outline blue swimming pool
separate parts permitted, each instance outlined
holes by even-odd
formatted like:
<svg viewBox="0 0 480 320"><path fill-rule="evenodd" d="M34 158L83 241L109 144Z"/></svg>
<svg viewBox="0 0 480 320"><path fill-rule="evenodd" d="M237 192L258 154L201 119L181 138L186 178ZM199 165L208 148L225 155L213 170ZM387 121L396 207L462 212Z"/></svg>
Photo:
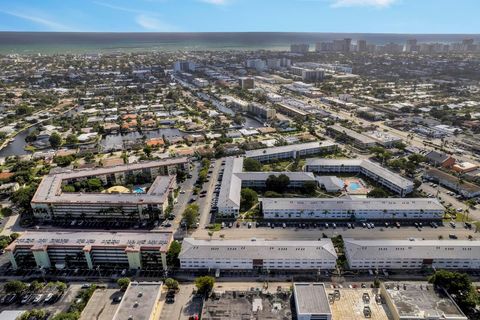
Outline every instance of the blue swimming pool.
<svg viewBox="0 0 480 320"><path fill-rule="evenodd" d="M141 187L134 187L133 192L134 193L138 193L136 194L141 193L145 193L145 188Z"/></svg>
<svg viewBox="0 0 480 320"><path fill-rule="evenodd" d="M355 191L359 189L363 187L358 183L356 182L350 182L348 188L350 189L348 190Z"/></svg>

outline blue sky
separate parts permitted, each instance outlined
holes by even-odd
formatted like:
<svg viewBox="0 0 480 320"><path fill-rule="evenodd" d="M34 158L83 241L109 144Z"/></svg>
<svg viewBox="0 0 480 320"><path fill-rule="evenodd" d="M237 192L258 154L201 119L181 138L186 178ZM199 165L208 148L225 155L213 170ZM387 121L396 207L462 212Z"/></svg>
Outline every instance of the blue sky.
<svg viewBox="0 0 480 320"><path fill-rule="evenodd" d="M480 20L478 16L480 9L480 0L0 0L0 31L63 31L108 32L197 32L252 31L319 32L413 33L480 33Z"/></svg>

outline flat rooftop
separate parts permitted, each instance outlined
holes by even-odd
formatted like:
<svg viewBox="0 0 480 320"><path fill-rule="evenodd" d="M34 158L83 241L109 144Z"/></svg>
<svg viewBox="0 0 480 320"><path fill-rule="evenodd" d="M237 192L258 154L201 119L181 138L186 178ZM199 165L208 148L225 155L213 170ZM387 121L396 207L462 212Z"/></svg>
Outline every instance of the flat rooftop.
<svg viewBox="0 0 480 320"><path fill-rule="evenodd" d="M331 239L322 239L319 241L297 241L267 240L258 239L252 240L202 240L190 238L184 238L182 245L182 249L179 257L186 259L206 259L210 258L247 259L316 259L337 260L337 255Z"/></svg>
<svg viewBox="0 0 480 320"><path fill-rule="evenodd" d="M381 285L385 286L385 290L392 302L401 319L453 319L457 320L462 319L468 319L447 294L442 290L435 290L433 286L426 282L405 282L399 283L395 282L387 282Z"/></svg>
<svg viewBox="0 0 480 320"><path fill-rule="evenodd" d="M17 246L23 247L42 248L46 246L67 246L71 247L76 246L123 247L128 248L153 247L166 252L173 238L172 232L84 232L29 232L25 232L11 244L7 248L7 250L12 250Z"/></svg>
<svg viewBox="0 0 480 320"><path fill-rule="evenodd" d="M129 319L140 320L159 319L153 315L159 311L157 310L161 293L162 283L160 282L132 282L127 289L119 306L112 320L125 320Z"/></svg>
<svg viewBox="0 0 480 320"><path fill-rule="evenodd" d="M412 210L437 210L442 211L445 209L437 199L431 198L261 198L262 206L263 210L287 210L291 209L312 210L317 210L320 208L324 210L387 210L391 211Z"/></svg>
<svg viewBox="0 0 480 320"><path fill-rule="evenodd" d="M294 293L295 297L296 309L298 314L331 314L331 311L327 295L325 289L324 283L294 283Z"/></svg>
<svg viewBox="0 0 480 320"><path fill-rule="evenodd" d="M77 193L63 193L61 189L62 183L65 180L77 179L82 178L99 176L129 171L133 171L164 166L173 165L184 164L188 162L188 158L171 158L154 161L142 162L133 164L129 164L111 167L75 170L65 172L57 174L50 174L44 177L37 189L32 200L33 203L68 202L89 202L88 197L92 195L91 201L99 202L106 201L104 197L108 197L112 203L123 199L123 201L139 201L138 195L123 194L119 195L111 194Z"/></svg>
<svg viewBox="0 0 480 320"><path fill-rule="evenodd" d="M298 144L268 148L254 150L250 150L246 152L246 158L252 157L256 157L265 155L282 153L289 152L305 150L317 148L331 147L337 145L334 142L326 140L327 141L314 142Z"/></svg>
<svg viewBox="0 0 480 320"><path fill-rule="evenodd" d="M369 160L345 159L328 159L318 158L316 159L307 159L306 166L325 166L338 167L342 166L353 167L358 167L368 171L402 188L406 188L413 187L413 182L385 168L380 165L373 162Z"/></svg>
<svg viewBox="0 0 480 320"><path fill-rule="evenodd" d="M360 143L369 144L375 144L376 140L368 136L364 135L363 134L342 126L338 125L332 125L327 128L337 132L342 133L346 135L350 138L362 142Z"/></svg>

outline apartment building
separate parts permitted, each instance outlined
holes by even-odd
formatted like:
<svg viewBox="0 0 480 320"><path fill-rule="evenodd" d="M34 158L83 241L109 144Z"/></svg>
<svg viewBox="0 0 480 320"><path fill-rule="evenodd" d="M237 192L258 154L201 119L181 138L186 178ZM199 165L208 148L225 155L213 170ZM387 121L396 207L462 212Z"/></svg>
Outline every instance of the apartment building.
<svg viewBox="0 0 480 320"><path fill-rule="evenodd" d="M334 246L330 239L322 239L319 241L270 241L257 239L247 240L201 240L190 238L185 238L182 244L182 249L179 256L181 269L198 270L206 269L211 270L328 270L335 269L337 256Z"/></svg>
<svg viewBox="0 0 480 320"><path fill-rule="evenodd" d="M321 141L319 142L314 142L298 144L269 148L262 149L252 150L246 152L246 157L254 159L263 162L273 161L287 159L294 159L300 157L330 153L335 151L338 145L330 141Z"/></svg>
<svg viewBox="0 0 480 320"><path fill-rule="evenodd" d="M281 174L287 175L290 180L288 188L302 188L307 181L316 181L314 176L312 173L300 172L243 172L243 158L239 157L230 157L225 160L225 166L218 199L218 213L222 215L231 216L237 216L240 208L240 198L241 188L265 188L268 177L272 175L277 176Z"/></svg>
<svg viewBox="0 0 480 320"><path fill-rule="evenodd" d="M51 268L62 269L66 268L97 269L107 269L115 267L135 270L140 269L167 269L166 254L173 239L173 232L83 232L25 232L5 249L7 254L14 269L25 268Z"/></svg>
<svg viewBox="0 0 480 320"><path fill-rule="evenodd" d="M340 140L344 140L352 143L356 147L360 149L368 149L375 146L378 142L374 139L360 133L347 128L343 127L339 125L332 125L328 126L326 130L329 135L335 138Z"/></svg>
<svg viewBox="0 0 480 320"><path fill-rule="evenodd" d="M375 239L377 240L361 240L346 238L344 239L345 253L350 269L417 269L426 268L449 269L460 269L471 270L480 268L480 241L464 240L421 240L417 239L403 240Z"/></svg>
<svg viewBox="0 0 480 320"><path fill-rule="evenodd" d="M375 182L387 188L397 194L403 197L412 192L414 188L413 182L369 160L345 159L307 159L305 171L317 173L349 173L362 174Z"/></svg>
<svg viewBox="0 0 480 320"><path fill-rule="evenodd" d="M154 220L158 219L173 200L173 192L176 187L176 170L188 170L188 158L173 158L162 160L116 166L107 168L100 168L68 171L63 173L47 175L43 178L32 199L31 204L35 217L44 220L52 220L58 218L86 218ZM140 175L153 181L147 193L100 193L90 192L86 193L76 192L62 192L62 185L71 184L93 178L98 178L105 184L123 184L133 177Z"/></svg>
<svg viewBox="0 0 480 320"><path fill-rule="evenodd" d="M442 220L445 209L436 199L426 198L413 198L409 199L399 198L366 198L364 199L354 198L261 198L261 209L264 219L307 220L315 219L328 220L355 220L359 221L374 220L394 221L401 220Z"/></svg>

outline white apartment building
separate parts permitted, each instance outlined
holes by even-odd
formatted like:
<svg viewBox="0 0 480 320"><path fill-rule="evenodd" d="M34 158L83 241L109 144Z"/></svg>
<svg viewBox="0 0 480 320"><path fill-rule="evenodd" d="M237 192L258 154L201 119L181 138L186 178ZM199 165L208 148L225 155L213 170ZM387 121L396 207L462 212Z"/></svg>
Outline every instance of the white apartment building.
<svg viewBox="0 0 480 320"><path fill-rule="evenodd" d="M401 196L404 196L412 192L414 188L413 182L369 160L347 159L307 159L305 171L319 173L360 173Z"/></svg>
<svg viewBox="0 0 480 320"><path fill-rule="evenodd" d="M251 187L252 188L265 188L268 177L272 175L279 176L277 175L284 174L290 178L289 188L300 188L308 181L317 181L312 173L304 172L243 172L243 157L230 157L225 160L224 174L221 182L219 195L218 198L218 212L220 215L231 216L237 216L240 208L240 198L241 188Z"/></svg>
<svg viewBox="0 0 480 320"><path fill-rule="evenodd" d="M335 151L337 147L337 144L330 141L323 141L319 142L314 142L298 144L269 148L262 149L252 150L246 152L246 157L251 158L257 160L261 162L265 162L284 159L293 159L299 157L303 157L325 153L327 153Z"/></svg>
<svg viewBox="0 0 480 320"><path fill-rule="evenodd" d="M437 199L425 198L413 198L409 199L401 198L366 198L364 199L352 198L261 198L261 208L264 219L276 219L299 220L319 219L326 220L355 220L359 221L374 220L442 220L445 208L439 203Z"/></svg>
<svg viewBox="0 0 480 320"><path fill-rule="evenodd" d="M176 183L175 173L179 170L186 170L188 166L188 158L172 158L168 159L103 168L75 170L57 174L50 174L43 178L32 199L31 204L35 217L44 220L69 217L74 218L97 218L122 219L155 220L162 214L172 199ZM91 178L97 178L106 184L123 184L131 177L141 174L154 180L147 193L129 193L123 194L67 192L62 192L62 186Z"/></svg>
<svg viewBox="0 0 480 320"><path fill-rule="evenodd" d="M345 253L350 269L420 269L425 267L443 269L480 269L480 241L466 240L420 240L416 239L406 240L391 240L387 239L365 240L361 240L346 238L344 239Z"/></svg>
<svg viewBox="0 0 480 320"><path fill-rule="evenodd" d="M330 270L335 268L337 256L334 246L330 239L323 239L319 241L270 241L257 239L247 240L201 240L190 238L184 238L182 245L182 249L179 256L181 268L195 270L205 269L214 270L252 270L256 269L263 270Z"/></svg>
<svg viewBox="0 0 480 320"><path fill-rule="evenodd" d="M115 267L134 269L167 269L166 254L173 239L172 232L83 232L25 232L5 249L13 268L55 268L59 269L70 268L92 269L101 268L111 268Z"/></svg>

